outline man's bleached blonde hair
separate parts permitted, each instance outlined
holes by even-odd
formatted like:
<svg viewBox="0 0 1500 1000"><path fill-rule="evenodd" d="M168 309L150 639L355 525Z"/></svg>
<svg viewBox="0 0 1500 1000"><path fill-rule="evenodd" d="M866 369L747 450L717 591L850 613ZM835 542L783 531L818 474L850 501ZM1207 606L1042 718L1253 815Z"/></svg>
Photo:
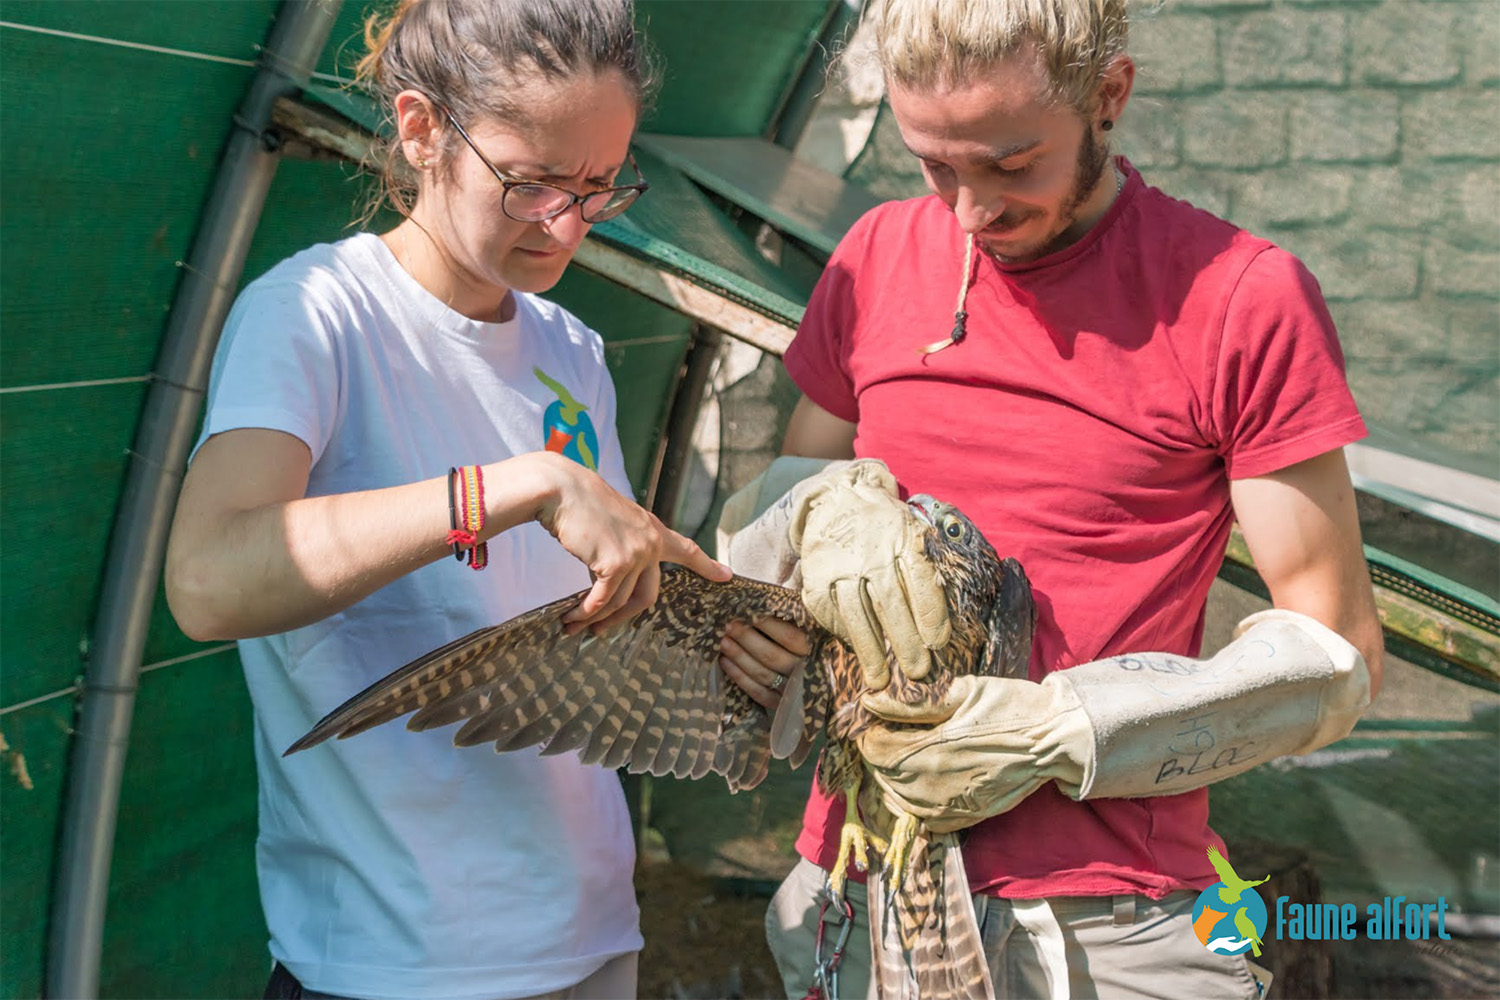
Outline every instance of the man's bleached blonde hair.
<svg viewBox="0 0 1500 1000"><path fill-rule="evenodd" d="M1127 0L871 0L865 16L873 19L877 55L887 80L908 89L923 90L964 82L1030 43L1036 46L1050 80L1050 97L1086 115L1092 110L1098 85L1111 63L1126 51L1128 31Z"/></svg>

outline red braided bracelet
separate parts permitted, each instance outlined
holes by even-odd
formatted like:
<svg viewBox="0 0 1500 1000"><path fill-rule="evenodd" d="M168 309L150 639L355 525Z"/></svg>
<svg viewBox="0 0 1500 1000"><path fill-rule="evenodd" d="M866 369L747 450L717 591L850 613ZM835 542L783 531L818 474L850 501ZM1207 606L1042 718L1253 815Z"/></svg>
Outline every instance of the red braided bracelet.
<svg viewBox="0 0 1500 1000"><path fill-rule="evenodd" d="M449 479L450 530L445 542L453 546L456 558L462 558L464 549L468 554L468 565L476 571L484 569L488 563L488 544L478 540L485 523L485 507L481 467L476 465L450 469ZM455 504L454 478L458 480L458 493Z"/></svg>

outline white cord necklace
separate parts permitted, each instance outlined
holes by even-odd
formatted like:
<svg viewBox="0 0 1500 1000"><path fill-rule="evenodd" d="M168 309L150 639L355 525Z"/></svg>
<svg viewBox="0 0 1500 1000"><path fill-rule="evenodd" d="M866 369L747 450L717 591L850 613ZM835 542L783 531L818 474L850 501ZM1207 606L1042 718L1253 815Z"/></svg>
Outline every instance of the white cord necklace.
<svg viewBox="0 0 1500 1000"><path fill-rule="evenodd" d="M963 342L967 335L966 323L968 314L964 307L972 277L971 273L975 236L970 232L965 241L965 252L960 284L954 316L955 324L947 338L929 344L918 349L921 355L929 355L946 348ZM1125 177L1118 165L1111 163L1117 182L1115 198L1122 194Z"/></svg>

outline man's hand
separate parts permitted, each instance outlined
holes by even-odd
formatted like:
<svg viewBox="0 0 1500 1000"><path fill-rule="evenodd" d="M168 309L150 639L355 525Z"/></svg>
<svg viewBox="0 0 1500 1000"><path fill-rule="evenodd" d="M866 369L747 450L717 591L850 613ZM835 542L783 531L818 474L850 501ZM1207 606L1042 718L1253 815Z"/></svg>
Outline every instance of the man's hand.
<svg viewBox="0 0 1500 1000"><path fill-rule="evenodd" d="M803 601L818 622L847 643L859 658L867 688L875 692L886 687L890 679L886 658L887 641L904 673L913 680L925 678L931 667L930 650L946 645L950 634L947 603L935 569L923 552L921 524L898 497L896 482L882 463L866 460L854 462L806 492L793 514L789 534L791 545L800 555Z"/></svg>
<svg viewBox="0 0 1500 1000"><path fill-rule="evenodd" d="M769 616L748 624L741 622L732 623L721 642L719 664L726 674L753 699L774 715L779 704L788 678L811 652L811 639L806 633L791 623Z"/></svg>

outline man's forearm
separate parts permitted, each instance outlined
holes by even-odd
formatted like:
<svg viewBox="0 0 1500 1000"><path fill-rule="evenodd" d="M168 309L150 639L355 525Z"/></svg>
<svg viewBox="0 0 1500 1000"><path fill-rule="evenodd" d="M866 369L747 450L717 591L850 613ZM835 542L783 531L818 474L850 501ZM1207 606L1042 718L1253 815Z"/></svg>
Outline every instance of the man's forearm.
<svg viewBox="0 0 1500 1000"><path fill-rule="evenodd" d="M1210 659L1200 660L1159 652L1114 657L1051 673L1041 684L1009 677L956 677L943 704L914 709L879 694L865 696L862 703L881 718L900 723L937 723L924 728L875 726L860 736L861 752L892 808L918 816L938 831L958 829L1011 808L1049 780L1075 799L1176 795L1233 776L1283 754L1308 752L1347 734L1369 701L1369 676L1358 650L1316 621L1284 611L1268 611L1242 622L1243 634Z"/></svg>

